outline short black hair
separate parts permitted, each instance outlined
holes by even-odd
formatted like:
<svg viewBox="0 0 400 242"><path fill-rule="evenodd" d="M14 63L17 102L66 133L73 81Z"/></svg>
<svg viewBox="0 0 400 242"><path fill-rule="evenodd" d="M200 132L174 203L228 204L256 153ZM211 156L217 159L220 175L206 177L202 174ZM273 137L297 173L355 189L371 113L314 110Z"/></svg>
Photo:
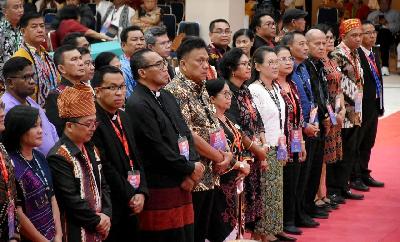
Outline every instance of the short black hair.
<svg viewBox="0 0 400 242"><path fill-rule="evenodd" d="M317 24L311 27L310 30L313 29L317 29L325 33L326 35L330 30L333 34L333 29L332 27L328 25L323 23L318 23L320 24Z"/></svg>
<svg viewBox="0 0 400 242"><path fill-rule="evenodd" d="M82 47L77 47L77 49L80 53L82 55L90 54L90 50L88 48Z"/></svg>
<svg viewBox="0 0 400 242"><path fill-rule="evenodd" d="M181 44L178 48L176 52L178 61L179 61L185 56L193 50L196 49L207 49L207 46L203 39L199 37L192 36L188 36L183 39Z"/></svg>
<svg viewBox="0 0 400 242"><path fill-rule="evenodd" d="M234 47L234 48L225 53L219 63L219 72L221 76L227 80L231 79L232 72L236 70L238 66L240 59L244 53L242 49Z"/></svg>
<svg viewBox="0 0 400 242"><path fill-rule="evenodd" d="M132 31L139 31L143 33L142 29L139 26L133 25L131 26L130 26L122 30L120 36L121 42L126 43L128 38L128 33Z"/></svg>
<svg viewBox="0 0 400 242"><path fill-rule="evenodd" d="M40 14L39 13L30 11L30 12L23 13L25 14L21 17L19 24L21 29L22 28L26 28L28 25L30 20L40 18L44 19L42 18L44 17Z"/></svg>
<svg viewBox="0 0 400 242"><path fill-rule="evenodd" d="M54 54L53 59L56 66L57 67L59 66L57 65L62 65L64 63L63 56L64 53L69 51L76 50L78 48L72 45L64 45L58 48L57 48Z"/></svg>
<svg viewBox="0 0 400 242"><path fill-rule="evenodd" d="M241 28L243 29L240 29L234 33L232 43L233 41L232 46L235 47L236 47L236 43L235 43L237 38L241 36L247 36L251 41L254 40L254 34L252 30L248 29Z"/></svg>
<svg viewBox="0 0 400 242"><path fill-rule="evenodd" d="M297 31L291 31L293 32L289 32L285 34L282 38L279 43L280 45L289 46L292 44L293 44L294 38L294 37L296 34L304 36L305 35L301 32Z"/></svg>
<svg viewBox="0 0 400 242"><path fill-rule="evenodd" d="M101 52L95 59L95 68L96 70L99 69L104 66L110 65L110 63L113 59L117 57L118 59L118 56L112 52Z"/></svg>
<svg viewBox="0 0 400 242"><path fill-rule="evenodd" d="M18 57L12 57L4 63L3 68L3 75L5 80L6 80L10 77L17 75L17 73L21 71L26 67L33 64L32 63L29 59L28 59L24 57Z"/></svg>
<svg viewBox="0 0 400 242"><path fill-rule="evenodd" d="M77 39L83 37L85 37L83 33L79 32L73 32L65 36L63 40L61 45L68 45L66 44L76 46L78 45Z"/></svg>
<svg viewBox="0 0 400 242"><path fill-rule="evenodd" d="M108 65L104 66L102 66L102 67L95 71L93 78L91 82L91 86L94 88L99 87L103 84L105 74L110 73L118 73L122 75L123 77L123 74L121 70L116 67Z"/></svg>
<svg viewBox="0 0 400 242"><path fill-rule="evenodd" d="M265 16L269 16L274 19L273 14L267 11L262 11L257 13L256 13L253 18L251 24L250 29L252 29L254 33L256 29L256 27L261 27L261 18Z"/></svg>
<svg viewBox="0 0 400 242"><path fill-rule="evenodd" d="M63 20L73 19L77 20L80 15L79 10L75 5L65 5L59 12L59 20L60 22Z"/></svg>
<svg viewBox="0 0 400 242"><path fill-rule="evenodd" d="M147 48L144 48L134 53L130 59L130 65L133 77L135 80L139 80L139 75L138 70L144 67L148 64L144 57L145 54L151 52L155 52Z"/></svg>
<svg viewBox="0 0 400 242"><path fill-rule="evenodd" d="M218 23L222 22L228 24L228 26L230 26L229 22L227 20L223 19L219 18L221 19L216 19L211 21L209 25L209 32L211 33L214 29L216 23Z"/></svg>
<svg viewBox="0 0 400 242"><path fill-rule="evenodd" d="M29 130L34 127L39 117L39 110L30 106L26 105L17 105L10 109L7 113L4 120L5 126L5 130L3 134L3 139L4 145L7 151L11 152L19 150L21 146L20 142L23 135Z"/></svg>
<svg viewBox="0 0 400 242"><path fill-rule="evenodd" d="M215 97L218 93L222 92L221 91L224 87L226 83L225 79L219 78L218 79L214 79L206 81L205 86L208 93L210 97Z"/></svg>

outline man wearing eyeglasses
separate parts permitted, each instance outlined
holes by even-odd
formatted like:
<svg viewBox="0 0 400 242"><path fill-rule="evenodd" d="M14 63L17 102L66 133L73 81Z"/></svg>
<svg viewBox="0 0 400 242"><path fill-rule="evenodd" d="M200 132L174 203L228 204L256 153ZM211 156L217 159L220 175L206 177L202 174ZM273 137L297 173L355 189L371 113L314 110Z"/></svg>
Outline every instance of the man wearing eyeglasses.
<svg viewBox="0 0 400 242"><path fill-rule="evenodd" d="M108 236L111 225L110 219L112 212L110 195L110 191L103 173L102 161L100 158L100 151L90 141L99 123L96 119L96 111L93 94L93 89L89 86L79 82L72 87L67 87L59 96L57 102L60 117L65 121L65 126L63 135L49 153L47 158L53 177L54 190L56 195L60 210L64 238L68 238L68 241L104 241Z"/></svg>
<svg viewBox="0 0 400 242"><path fill-rule="evenodd" d="M2 100L5 106L5 114L13 107L17 105L29 105L39 110L40 118L43 131L43 141L38 149L44 154L46 155L58 140L58 136L55 127L48 119L44 110L30 96L34 93L36 85L34 78L34 72L32 63L27 59L23 57L13 57L4 64L3 73L6 83L6 92L2 95Z"/></svg>
<svg viewBox="0 0 400 242"><path fill-rule="evenodd" d="M201 162L194 146L194 140L188 126L183 119L181 111L177 101L171 93L162 88L168 83L169 78L165 60L157 53L148 49L143 49L132 55L131 66L134 77L138 80L138 84L129 98L126 107L131 123L144 166L149 193L144 209L140 215L141 241L194 242L194 218L191 192L195 184L199 182L205 169Z"/></svg>
<svg viewBox="0 0 400 242"><path fill-rule="evenodd" d="M375 180L370 174L369 165L371 150L374 146L377 130L378 122L378 118L384 114L383 91L383 83L381 69L381 64L379 56L374 48L377 38L377 32L373 23L365 20L362 24L362 28L363 34L361 46L358 50L361 66L363 70L364 84L363 88L362 113L362 125L360 129L360 135L359 139L360 143L360 157L354 164L352 180L350 185L354 189L364 191L370 190L368 187L383 187L385 183Z"/></svg>
<svg viewBox="0 0 400 242"><path fill-rule="evenodd" d="M95 91L96 99L96 114L100 124L96 130L92 139L97 148L99 148L105 177L110 187L113 213L111 218L112 226L107 241L112 242L116 242L128 240L133 241L139 241L139 227L137 215L142 211L144 205L145 197L148 193L144 171L140 157L139 158L131 123L127 114L121 110L125 103L126 87L122 72L117 68L113 66L105 66L97 70L91 83Z"/></svg>
<svg viewBox="0 0 400 242"><path fill-rule="evenodd" d="M57 70L53 60L42 45L45 41L46 36L45 33L44 17L40 14L35 12L27 12L22 17L20 21L21 31L23 34L23 44L14 55L15 56L25 57L33 63L35 75L36 87L34 95L32 97L42 108L49 93L53 89L55 89L60 80L60 75Z"/></svg>
<svg viewBox="0 0 400 242"><path fill-rule="evenodd" d="M207 46L207 50L209 55L209 64L217 69L218 69L218 65L219 61L226 52L230 49L229 45L231 42L231 38L232 32L229 24L227 20L223 19L216 19L211 21L209 27L209 35L211 43Z"/></svg>
<svg viewBox="0 0 400 242"><path fill-rule="evenodd" d="M260 12L254 16L252 23L251 28L255 34L254 43L251 49L251 55L253 54L256 49L262 46L266 46L273 47L275 46L275 41L274 39L276 35L276 25L275 21L269 13L265 12Z"/></svg>
<svg viewBox="0 0 400 242"><path fill-rule="evenodd" d="M148 48L156 52L162 57L165 59L169 58L171 53L171 45L172 43L169 38L167 34L167 31L165 27L160 27L156 26L158 27L153 27L147 30L144 34L145 39L147 47ZM168 73L170 77L171 81L173 79L175 75L175 71L173 67L172 66L168 64Z"/></svg>
<svg viewBox="0 0 400 242"><path fill-rule="evenodd" d="M62 137L64 126L64 122L59 116L59 111L57 105L57 99L59 95L63 92L66 87L71 86L82 81L87 81L85 77L86 73L83 61L82 56L76 47L71 45L65 45L58 48L54 54L54 61L56 65L58 70L61 74L62 78L60 84L57 85L57 88L51 91L48 96L44 107L47 115L49 119L55 126L57 130L58 135Z"/></svg>

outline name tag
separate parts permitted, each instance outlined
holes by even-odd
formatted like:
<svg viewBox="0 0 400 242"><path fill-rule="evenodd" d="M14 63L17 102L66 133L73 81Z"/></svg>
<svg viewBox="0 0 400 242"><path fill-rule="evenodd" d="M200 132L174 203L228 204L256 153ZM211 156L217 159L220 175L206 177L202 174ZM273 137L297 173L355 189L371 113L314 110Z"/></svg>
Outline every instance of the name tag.
<svg viewBox="0 0 400 242"><path fill-rule="evenodd" d="M361 90L356 93L355 102L355 112L357 113L361 113L362 111L362 107L363 91Z"/></svg>
<svg viewBox="0 0 400 242"><path fill-rule="evenodd" d="M15 234L15 204L13 199L11 199L8 206L7 210L8 218L8 223L9 239L11 239Z"/></svg>
<svg viewBox="0 0 400 242"><path fill-rule="evenodd" d="M310 123L312 124L316 122L316 118L318 110L318 107L314 107L314 105L312 105L310 113L310 117L309 122Z"/></svg>
<svg viewBox="0 0 400 242"><path fill-rule="evenodd" d="M180 153L180 155L185 156L186 160L189 160L189 146L187 138L184 136L185 137L180 137L178 140L178 145Z"/></svg>
<svg viewBox="0 0 400 242"><path fill-rule="evenodd" d="M138 189L140 185L140 174L139 170L135 170L131 171L128 171L128 175L127 179L130 184L133 188Z"/></svg>
<svg viewBox="0 0 400 242"><path fill-rule="evenodd" d="M335 113L334 113L331 105L329 104L325 105L327 106L328 114L329 112L330 119L333 125L337 125L337 122Z"/></svg>
<svg viewBox="0 0 400 242"><path fill-rule="evenodd" d="M297 153L301 152L301 142L302 134L301 130L297 129L291 131L291 152L293 153Z"/></svg>
<svg viewBox="0 0 400 242"><path fill-rule="evenodd" d="M279 137L278 141L277 158L278 161L283 161L287 160L288 155L287 151L286 136L283 135Z"/></svg>
<svg viewBox="0 0 400 242"><path fill-rule="evenodd" d="M213 148L217 150L226 151L227 149L227 143L224 131L222 131L224 130L220 128L210 134L210 144Z"/></svg>

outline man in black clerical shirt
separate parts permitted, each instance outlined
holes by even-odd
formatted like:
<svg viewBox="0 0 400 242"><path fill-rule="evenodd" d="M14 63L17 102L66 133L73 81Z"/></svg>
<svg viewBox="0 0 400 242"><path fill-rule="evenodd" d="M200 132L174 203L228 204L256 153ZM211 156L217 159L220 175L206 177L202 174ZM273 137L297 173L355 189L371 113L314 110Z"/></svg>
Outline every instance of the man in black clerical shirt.
<svg viewBox="0 0 400 242"><path fill-rule="evenodd" d="M111 220L112 224L109 236L106 241L115 242L127 240L135 241L139 240L139 227L137 215L142 211L147 193L147 189L146 180L143 168L136 146L130 120L127 114L121 110L125 101L126 87L122 72L118 68L111 66L104 66L95 72L94 78L91 83L95 91L96 99L96 113L97 119L100 123L93 136L93 141L100 152L100 157L102 161L104 175L110 186L113 211Z"/></svg>

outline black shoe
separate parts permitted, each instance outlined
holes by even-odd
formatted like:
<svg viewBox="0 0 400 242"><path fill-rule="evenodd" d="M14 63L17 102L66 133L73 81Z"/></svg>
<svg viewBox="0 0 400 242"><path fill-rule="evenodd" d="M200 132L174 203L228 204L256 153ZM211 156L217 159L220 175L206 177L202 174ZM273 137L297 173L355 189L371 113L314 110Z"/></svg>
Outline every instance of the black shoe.
<svg viewBox="0 0 400 242"><path fill-rule="evenodd" d="M366 185L370 187L384 187L384 183L376 180L370 176L368 178L364 179L363 180L365 184Z"/></svg>
<svg viewBox="0 0 400 242"><path fill-rule="evenodd" d="M316 221L311 218L309 219L311 220L307 220L301 221L295 225L299 226L297 227L311 228L315 228L319 226L320 224Z"/></svg>
<svg viewBox="0 0 400 242"><path fill-rule="evenodd" d="M313 218L326 219L329 217L329 213L324 210L320 208L316 207L314 207L314 208L310 210L308 214Z"/></svg>
<svg viewBox="0 0 400 242"><path fill-rule="evenodd" d="M354 180L356 181L350 182L350 187L354 189L359 191L363 191L365 192L370 190L368 186L364 184L362 180L359 177L358 179Z"/></svg>
<svg viewBox="0 0 400 242"><path fill-rule="evenodd" d="M337 204L345 204L346 202L344 198L343 197L336 194L331 194L333 195L329 195L328 197L331 201L332 202L333 202Z"/></svg>
<svg viewBox="0 0 400 242"><path fill-rule="evenodd" d="M283 231L288 234L299 235L303 234L302 233L302 231L300 229L293 225L288 225L290 226L284 226Z"/></svg>
<svg viewBox="0 0 400 242"><path fill-rule="evenodd" d="M343 192L344 198L348 199L357 200L362 200L364 199L364 195L362 194L351 193L353 192L349 189L349 190Z"/></svg>
<svg viewBox="0 0 400 242"><path fill-rule="evenodd" d="M285 235L277 234L274 236L276 237L278 241L295 241L298 239L296 238Z"/></svg>

